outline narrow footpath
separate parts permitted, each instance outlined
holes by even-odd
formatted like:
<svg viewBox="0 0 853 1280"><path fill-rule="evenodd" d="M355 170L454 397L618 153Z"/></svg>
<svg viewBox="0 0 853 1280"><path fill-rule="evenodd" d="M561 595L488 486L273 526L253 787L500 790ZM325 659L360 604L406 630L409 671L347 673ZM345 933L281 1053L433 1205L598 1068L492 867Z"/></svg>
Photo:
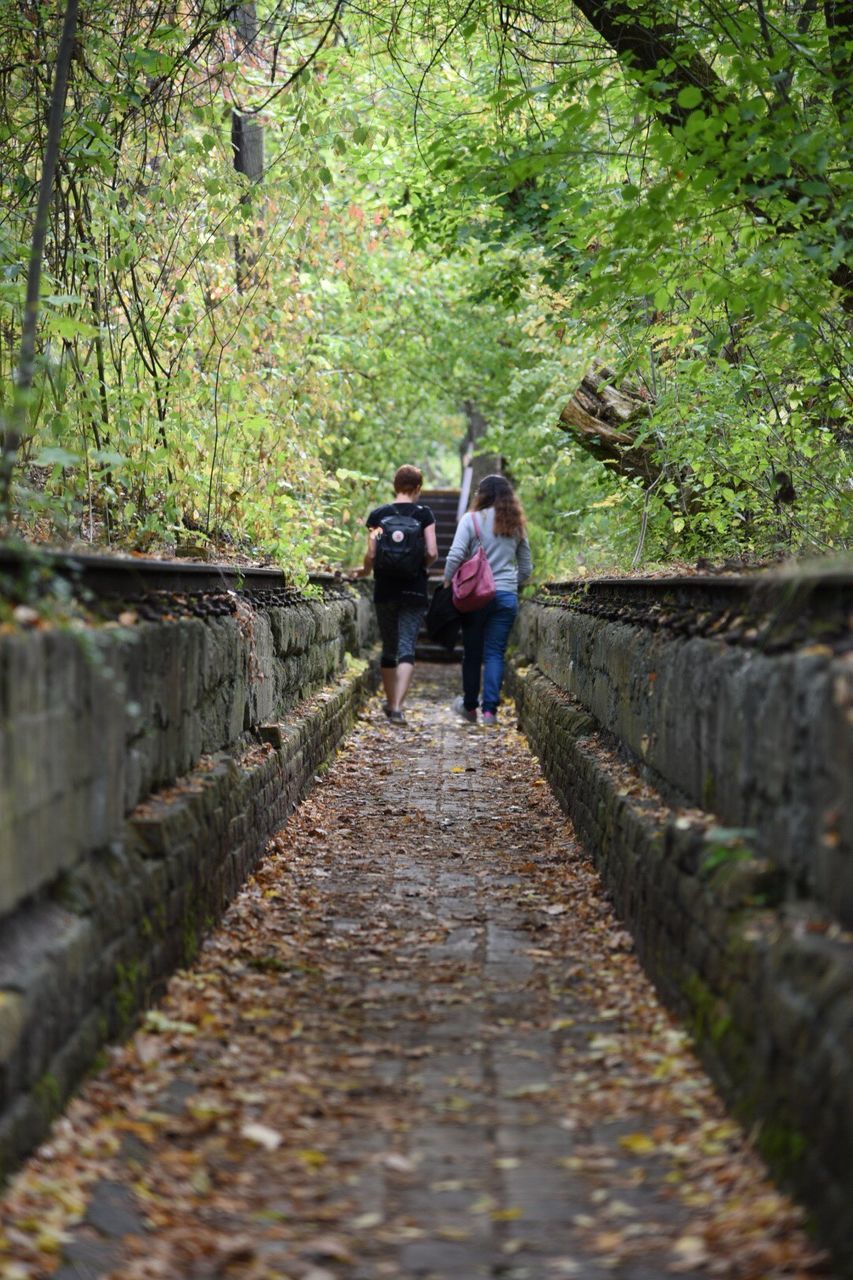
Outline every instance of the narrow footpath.
<svg viewBox="0 0 853 1280"><path fill-rule="evenodd" d="M465 725L449 710L457 670L420 667L407 727L388 726L374 698L345 748L271 846L266 861L204 945L194 967L172 979L167 996L81 1092L42 1149L8 1188L0 1213L0 1277L16 1280L55 1275L64 1280L225 1280L379 1280L384 1278L541 1280L723 1276L751 1280L830 1275L789 1201L774 1188L689 1051L686 1035L660 1006L599 884L508 711L496 731Z"/></svg>

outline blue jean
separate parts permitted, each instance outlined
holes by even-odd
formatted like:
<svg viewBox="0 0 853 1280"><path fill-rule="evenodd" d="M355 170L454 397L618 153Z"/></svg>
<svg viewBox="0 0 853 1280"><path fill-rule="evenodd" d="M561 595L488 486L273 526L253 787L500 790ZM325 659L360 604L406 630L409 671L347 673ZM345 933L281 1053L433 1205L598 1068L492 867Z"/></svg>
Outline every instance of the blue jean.
<svg viewBox="0 0 853 1280"><path fill-rule="evenodd" d="M516 592L498 591L494 599L486 606L463 616L462 622L464 649L462 668L464 703L467 710L474 710L478 707L482 671L482 708L484 712L496 712L500 699L500 691L503 677L505 654L510 632L518 610L518 598Z"/></svg>

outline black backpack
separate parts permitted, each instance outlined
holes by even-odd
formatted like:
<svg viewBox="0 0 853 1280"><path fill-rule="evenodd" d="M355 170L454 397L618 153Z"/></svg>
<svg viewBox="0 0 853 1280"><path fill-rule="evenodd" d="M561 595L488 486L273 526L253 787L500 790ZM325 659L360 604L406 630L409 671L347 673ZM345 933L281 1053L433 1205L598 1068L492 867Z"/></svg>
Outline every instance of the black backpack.
<svg viewBox="0 0 853 1280"><path fill-rule="evenodd" d="M402 515L392 512L380 520L379 525L381 532L377 535L374 565L374 572L398 578L413 579L417 577L424 566L425 550L425 541L422 524L412 515Z"/></svg>

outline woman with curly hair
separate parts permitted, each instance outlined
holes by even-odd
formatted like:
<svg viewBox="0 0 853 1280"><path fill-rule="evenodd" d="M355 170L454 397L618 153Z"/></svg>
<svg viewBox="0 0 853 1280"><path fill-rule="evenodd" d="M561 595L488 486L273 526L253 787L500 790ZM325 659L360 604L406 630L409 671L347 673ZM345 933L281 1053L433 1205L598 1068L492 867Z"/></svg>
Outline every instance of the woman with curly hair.
<svg viewBox="0 0 853 1280"><path fill-rule="evenodd" d="M490 727L496 725L508 638L518 610L518 590L532 573L532 562L523 509L509 481L501 475L488 475L479 484L470 510L459 523L444 569L444 585L449 585L457 568L474 554L479 544L483 546L495 580L496 595L486 606L462 615L464 654L462 667L463 695L453 704L467 722L476 724L482 680L482 723Z"/></svg>

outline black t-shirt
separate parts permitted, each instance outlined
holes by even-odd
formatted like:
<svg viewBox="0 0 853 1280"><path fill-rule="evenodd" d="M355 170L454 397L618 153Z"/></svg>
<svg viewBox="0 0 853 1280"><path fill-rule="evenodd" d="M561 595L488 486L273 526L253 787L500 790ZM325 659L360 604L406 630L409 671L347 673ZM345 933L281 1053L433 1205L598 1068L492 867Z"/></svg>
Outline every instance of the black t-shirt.
<svg viewBox="0 0 853 1280"><path fill-rule="evenodd" d="M385 603L400 600L405 602L426 604L428 599L427 586L427 572L425 564L415 579L405 580L374 571L374 602ZM419 521L424 530L435 523L435 517L430 508L424 504L407 502L393 502L374 509L367 518L366 523L367 528L377 528L384 517L393 514L412 516Z"/></svg>

